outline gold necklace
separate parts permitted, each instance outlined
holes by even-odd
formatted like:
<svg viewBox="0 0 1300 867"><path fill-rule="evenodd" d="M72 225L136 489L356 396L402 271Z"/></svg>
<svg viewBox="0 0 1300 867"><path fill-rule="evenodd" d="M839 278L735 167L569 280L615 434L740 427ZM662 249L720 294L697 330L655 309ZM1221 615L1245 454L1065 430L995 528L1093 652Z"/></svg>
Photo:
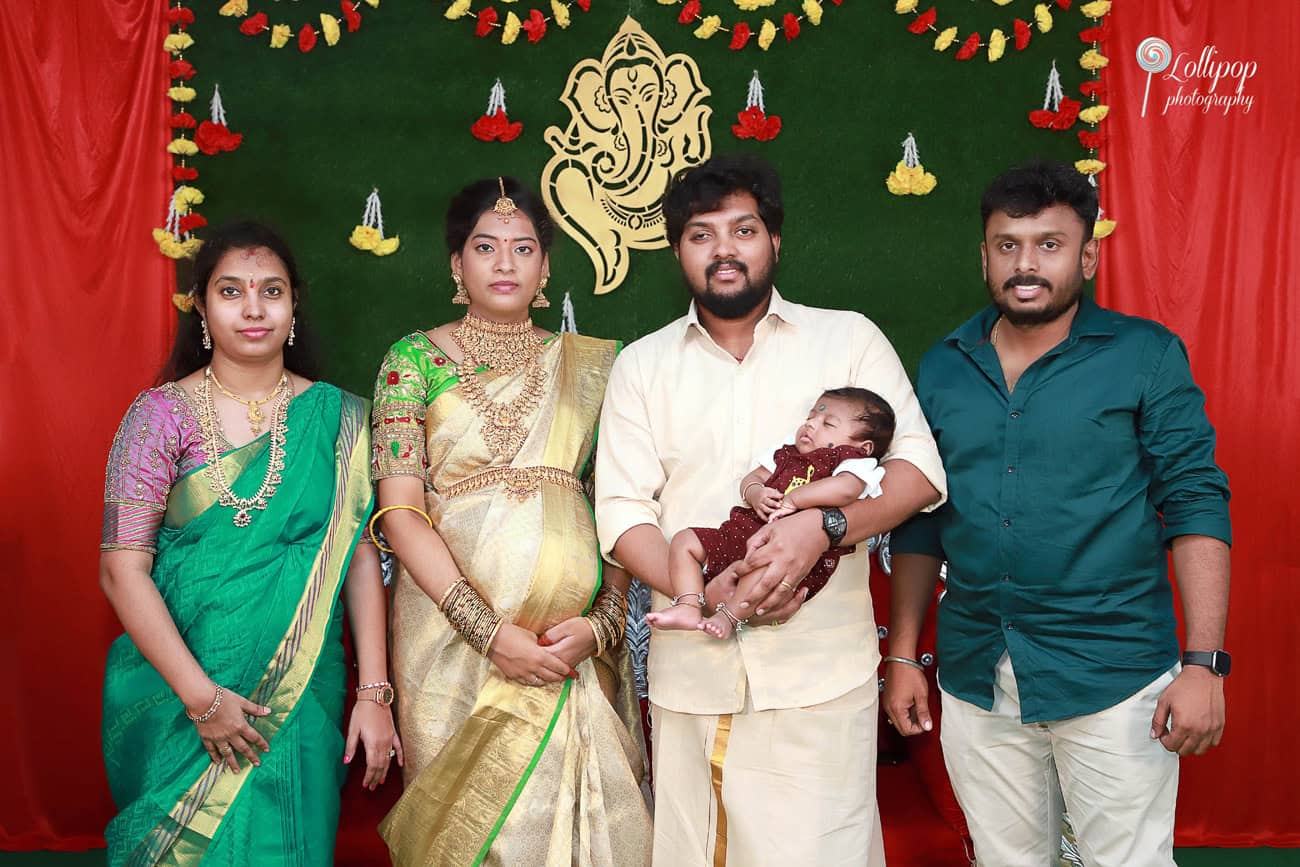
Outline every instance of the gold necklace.
<svg viewBox="0 0 1300 867"><path fill-rule="evenodd" d="M495 457L512 457L520 450L529 430L521 424L541 402L546 375L539 362L544 343L535 332L530 319L520 323L497 323L468 314L451 334L462 350L463 358L458 371L462 395L482 421L481 437ZM506 402L496 403L489 398L476 368L485 366L502 375L525 369L524 384L519 394Z"/></svg>
<svg viewBox="0 0 1300 867"><path fill-rule="evenodd" d="M282 480L281 472L284 468L285 444L287 432L287 413L292 394L285 375L270 397L281 396L272 411L270 450L267 466L261 486L251 497L240 497L234 494L221 462L217 441L217 414L211 390L215 378L210 367L205 370L204 380L195 388L199 406L199 419L204 438L205 453L208 459L207 473L210 489L217 494L219 504L236 510L233 522L236 527L247 527L251 520L251 510L266 510L270 498Z"/></svg>
<svg viewBox="0 0 1300 867"><path fill-rule="evenodd" d="M991 331L989 342L996 349L999 328L1002 320L1001 316L998 317Z"/></svg>
<svg viewBox="0 0 1300 867"><path fill-rule="evenodd" d="M230 391L223 385L209 367L208 374L220 392L224 395L248 407L247 417L251 432L256 436L261 435L264 416L260 407L272 400L288 386L287 374L283 373L275 388L263 399L248 399Z"/></svg>

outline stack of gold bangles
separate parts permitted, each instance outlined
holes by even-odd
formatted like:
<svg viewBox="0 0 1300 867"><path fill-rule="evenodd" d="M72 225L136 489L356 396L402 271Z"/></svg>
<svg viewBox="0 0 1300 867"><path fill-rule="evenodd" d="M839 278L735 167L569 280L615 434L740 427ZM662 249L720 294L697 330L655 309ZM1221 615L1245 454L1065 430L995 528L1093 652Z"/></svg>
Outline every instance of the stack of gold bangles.
<svg viewBox="0 0 1300 867"><path fill-rule="evenodd" d="M596 656L602 655L607 649L615 648L623 639L626 627L627 605L626 597L616 588L605 583L598 592L590 610L584 617L592 627L596 642Z"/></svg>
<svg viewBox="0 0 1300 867"><path fill-rule="evenodd" d="M438 605L450 623L470 646L481 655L486 656L492 642L504 621L483 599L465 578L461 577L448 588Z"/></svg>

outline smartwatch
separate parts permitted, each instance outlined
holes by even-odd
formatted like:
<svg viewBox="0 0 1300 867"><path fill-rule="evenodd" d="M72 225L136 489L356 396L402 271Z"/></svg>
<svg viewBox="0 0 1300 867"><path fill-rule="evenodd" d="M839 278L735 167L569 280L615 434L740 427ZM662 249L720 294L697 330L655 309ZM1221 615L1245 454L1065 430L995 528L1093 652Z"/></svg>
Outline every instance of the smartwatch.
<svg viewBox="0 0 1300 867"><path fill-rule="evenodd" d="M1183 665L1197 665L1207 667L1217 676L1224 677L1230 673L1231 667L1231 656L1223 650L1207 651L1187 651L1182 654L1181 661Z"/></svg>
<svg viewBox="0 0 1300 867"><path fill-rule="evenodd" d="M838 547L847 531L847 520L841 509L833 507L822 507L820 510L822 514L822 528L828 537L831 548Z"/></svg>

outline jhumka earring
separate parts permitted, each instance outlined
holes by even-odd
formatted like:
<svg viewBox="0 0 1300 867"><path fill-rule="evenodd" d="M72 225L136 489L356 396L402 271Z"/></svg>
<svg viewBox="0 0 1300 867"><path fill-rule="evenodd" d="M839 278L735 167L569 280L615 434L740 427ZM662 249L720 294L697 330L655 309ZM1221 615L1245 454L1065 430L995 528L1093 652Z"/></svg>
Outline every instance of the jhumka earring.
<svg viewBox="0 0 1300 867"><path fill-rule="evenodd" d="M452 304L469 305L470 301L462 279L460 275L453 272L452 278L457 288L452 300Z"/></svg>
<svg viewBox="0 0 1300 867"><path fill-rule="evenodd" d="M531 304L532 308L548 308L551 304L543 292L546 287L548 282L548 277L543 277L540 281L534 298Z"/></svg>
<svg viewBox="0 0 1300 867"><path fill-rule="evenodd" d="M204 349L211 350L212 348L212 343L210 333L206 322L206 318L201 317L202 343Z"/></svg>
<svg viewBox="0 0 1300 867"><path fill-rule="evenodd" d="M291 319L290 331L288 335L287 344L290 347L294 346L295 336L296 316Z"/></svg>

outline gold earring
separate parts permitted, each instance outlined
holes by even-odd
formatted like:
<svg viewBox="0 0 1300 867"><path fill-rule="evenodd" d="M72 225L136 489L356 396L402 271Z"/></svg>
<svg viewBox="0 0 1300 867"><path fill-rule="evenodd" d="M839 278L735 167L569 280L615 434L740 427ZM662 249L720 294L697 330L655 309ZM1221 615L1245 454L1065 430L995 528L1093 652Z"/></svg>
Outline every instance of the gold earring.
<svg viewBox="0 0 1300 867"><path fill-rule="evenodd" d="M212 343L209 330L206 322L206 318L201 318L202 342L204 349L211 350L212 348Z"/></svg>
<svg viewBox="0 0 1300 867"><path fill-rule="evenodd" d="M456 287L456 292L452 300L452 304L469 305L470 301L462 279L460 275L453 272L452 277Z"/></svg>
<svg viewBox="0 0 1300 867"><path fill-rule="evenodd" d="M287 344L290 347L294 346L295 336L296 316L291 319L290 331L288 335Z"/></svg>
<svg viewBox="0 0 1300 867"><path fill-rule="evenodd" d="M532 308L547 308L551 305L544 292L548 282L548 277L543 277L540 281L534 298L531 304Z"/></svg>

